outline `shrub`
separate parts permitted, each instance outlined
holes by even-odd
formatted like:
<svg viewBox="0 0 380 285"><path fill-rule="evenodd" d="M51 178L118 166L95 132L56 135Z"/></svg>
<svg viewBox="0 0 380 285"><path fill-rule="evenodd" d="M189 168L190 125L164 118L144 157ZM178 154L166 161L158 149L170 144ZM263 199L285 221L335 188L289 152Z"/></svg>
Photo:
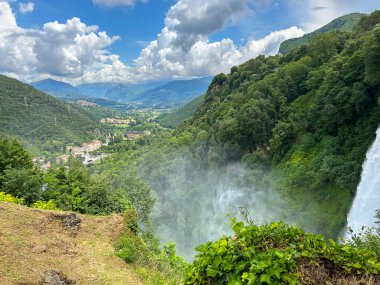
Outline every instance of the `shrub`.
<svg viewBox="0 0 380 285"><path fill-rule="evenodd" d="M41 200L37 201L31 205L31 208L33 208L47 210L58 210L58 209L54 200L50 200L46 202L47 201L39 201Z"/></svg>
<svg viewBox="0 0 380 285"><path fill-rule="evenodd" d="M17 204L24 204L24 200L21 198L17 198L12 196L12 195L4 193L5 192L0 192L0 202L5 202Z"/></svg>
<svg viewBox="0 0 380 285"><path fill-rule="evenodd" d="M141 247L137 239L132 237L127 234L124 234L121 238L117 247L117 256L121 258L128 263L132 263L136 261L139 256L139 254Z"/></svg>
<svg viewBox="0 0 380 285"><path fill-rule="evenodd" d="M299 284L299 267L303 264L319 264L323 267L327 264L330 269L346 274L359 275L380 273L380 263L375 253L365 249L360 249L350 245L334 243L334 241L326 242L322 236L306 233L301 229L280 223L273 223L269 225L258 226L253 224L245 226L243 222L233 222L234 237L224 237L213 243L209 242L196 248L200 252L193 263L189 268L185 278L185 284L227 284L231 285L250 284Z"/></svg>

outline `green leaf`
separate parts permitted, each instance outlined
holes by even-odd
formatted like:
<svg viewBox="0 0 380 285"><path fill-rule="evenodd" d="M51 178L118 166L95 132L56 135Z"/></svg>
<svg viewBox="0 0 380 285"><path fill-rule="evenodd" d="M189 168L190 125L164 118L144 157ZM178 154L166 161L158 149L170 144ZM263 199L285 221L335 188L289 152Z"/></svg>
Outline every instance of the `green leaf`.
<svg viewBox="0 0 380 285"><path fill-rule="evenodd" d="M208 266L206 270L206 273L208 277L215 277L219 272L219 270L214 268L215 267L209 266Z"/></svg>
<svg viewBox="0 0 380 285"><path fill-rule="evenodd" d="M232 227L234 228L232 228L235 233L239 234L240 230L244 228L244 224L243 222L239 222L237 223Z"/></svg>
<svg viewBox="0 0 380 285"><path fill-rule="evenodd" d="M263 282L270 284L271 277L269 276L271 275L266 274L262 274L260 277L260 283L265 283Z"/></svg>

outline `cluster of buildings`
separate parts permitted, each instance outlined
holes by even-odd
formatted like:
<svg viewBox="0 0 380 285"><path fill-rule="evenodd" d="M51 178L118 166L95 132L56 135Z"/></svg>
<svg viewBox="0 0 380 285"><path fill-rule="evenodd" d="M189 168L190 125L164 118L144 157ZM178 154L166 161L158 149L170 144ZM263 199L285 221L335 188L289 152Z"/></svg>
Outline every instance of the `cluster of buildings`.
<svg viewBox="0 0 380 285"><path fill-rule="evenodd" d="M75 102L78 104L84 106L95 107L99 106L98 104L90 102L83 100L79 100Z"/></svg>
<svg viewBox="0 0 380 285"><path fill-rule="evenodd" d="M136 121L134 119L130 118L126 119L110 118L104 118L99 121L102 123L106 123L116 125L127 125L132 123L136 123Z"/></svg>
<svg viewBox="0 0 380 285"><path fill-rule="evenodd" d="M96 161L106 157L108 155L106 154L100 154L96 155L91 153L101 148L102 145L107 145L108 143L103 144L101 141L97 140L93 140L93 141L86 143L85 143L81 146L77 147L75 146L69 146L65 149L70 153L61 156L57 158L56 162L59 164L62 163L67 162L70 156L77 158L82 158L85 165L93 164Z"/></svg>
<svg viewBox="0 0 380 285"><path fill-rule="evenodd" d="M135 140L143 136L149 135L152 133L149 131L132 131L124 133L123 134L124 139L129 140Z"/></svg>
<svg viewBox="0 0 380 285"><path fill-rule="evenodd" d="M46 161L44 158L40 157L35 157L37 158L33 158L33 161L34 165L39 166L41 170L45 170L45 171L51 168L52 166L51 162L50 161Z"/></svg>

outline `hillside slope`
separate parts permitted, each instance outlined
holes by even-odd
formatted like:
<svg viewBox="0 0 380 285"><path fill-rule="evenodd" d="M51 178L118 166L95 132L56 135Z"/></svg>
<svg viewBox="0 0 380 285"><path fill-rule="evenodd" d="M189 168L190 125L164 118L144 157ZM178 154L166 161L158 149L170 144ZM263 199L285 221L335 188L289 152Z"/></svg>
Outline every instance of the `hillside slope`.
<svg viewBox="0 0 380 285"><path fill-rule="evenodd" d="M176 127L182 122L189 118L195 113L197 109L202 103L204 99L203 95L194 99L178 109L170 113L166 113L161 115L157 118L157 120L162 126L170 128L174 128Z"/></svg>
<svg viewBox="0 0 380 285"><path fill-rule="evenodd" d="M359 21L361 17L366 14L356 13L345 15L334 20L328 24L310 33L304 35L303 37L291 39L284 41L281 45L279 51L282 55L288 53L291 49L296 48L308 43L311 39L320 34L338 30L339 31L352 32L353 28Z"/></svg>
<svg viewBox="0 0 380 285"><path fill-rule="evenodd" d="M71 216L67 213L36 210L13 204L0 203L0 285L26 284L30 285L55 284L59 283L43 283L49 278L54 277L54 271L58 272L69 280L76 281L76 284L85 285L115 285L120 284L138 285L142 284L133 272L131 267L116 256L114 246L124 229L124 220L122 216L116 215L104 217L93 217L81 215ZM76 218L80 218L79 229L76 233ZM74 284L67 281L61 284Z"/></svg>
<svg viewBox="0 0 380 285"><path fill-rule="evenodd" d="M95 131L102 128L99 122L95 119L93 115L74 105L62 102L51 96L39 91L28 85L14 79L4 76L0 76L0 98L1 102L0 109L0 132L10 135L19 137L25 141L32 142L36 145L40 142L45 142L49 140L54 140L73 143L78 143L93 139Z"/></svg>

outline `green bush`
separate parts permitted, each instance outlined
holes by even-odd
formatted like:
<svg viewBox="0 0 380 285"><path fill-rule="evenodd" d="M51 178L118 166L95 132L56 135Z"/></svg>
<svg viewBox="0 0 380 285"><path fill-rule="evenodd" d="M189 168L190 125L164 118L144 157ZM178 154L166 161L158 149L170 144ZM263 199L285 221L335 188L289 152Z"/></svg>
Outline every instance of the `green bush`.
<svg viewBox="0 0 380 285"><path fill-rule="evenodd" d="M132 263L136 261L139 256L139 251L140 253L141 246L137 239L133 238L130 235L126 234L121 237L121 238L117 247L117 256L121 258L128 263Z"/></svg>
<svg viewBox="0 0 380 285"><path fill-rule="evenodd" d="M18 204L24 204L24 200L21 198L17 198L12 196L12 195L4 193L5 192L0 192L0 202L4 202Z"/></svg>
<svg viewBox="0 0 380 285"><path fill-rule="evenodd" d="M250 284L299 284L298 276L298 269L300 264L316 264L320 262L327 263L347 274L359 275L380 273L380 263L375 253L346 244L338 244L331 240L327 243L322 236L306 233L301 229L280 223L273 223L269 225L258 226L253 224L245 226L243 222L233 222L234 237L224 237L213 243L209 242L196 248L200 252L186 274L185 284L227 284L231 285Z"/></svg>
<svg viewBox="0 0 380 285"><path fill-rule="evenodd" d="M58 209L54 200L50 200L48 201L37 201L31 205L31 209L32 208L47 210L58 210Z"/></svg>

